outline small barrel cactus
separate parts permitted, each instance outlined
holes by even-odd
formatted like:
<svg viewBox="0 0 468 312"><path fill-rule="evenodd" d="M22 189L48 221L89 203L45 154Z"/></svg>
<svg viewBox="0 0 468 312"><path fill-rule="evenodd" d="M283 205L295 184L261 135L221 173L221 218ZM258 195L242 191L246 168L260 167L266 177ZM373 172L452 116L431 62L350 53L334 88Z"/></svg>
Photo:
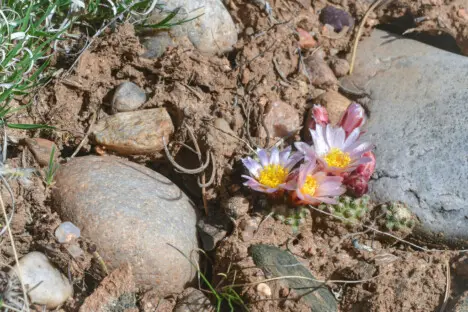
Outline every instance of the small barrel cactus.
<svg viewBox="0 0 468 312"><path fill-rule="evenodd" d="M413 213L411 212L406 204L401 202L389 202L391 203L382 204L376 212L380 218L379 217L378 223L386 230L398 234L398 236L402 238L408 236L412 231L417 222L417 219Z"/></svg>
<svg viewBox="0 0 468 312"><path fill-rule="evenodd" d="M337 216L339 220L345 223L350 225L361 222L369 211L369 196L365 195L359 198L354 198L347 196L343 196L339 198L339 202L335 205L325 204L321 204L318 208L325 211Z"/></svg>
<svg viewBox="0 0 468 312"><path fill-rule="evenodd" d="M298 231L300 225L304 224L307 218L310 214L310 213L309 209L303 207L299 207L294 209L289 209L289 211L285 213L280 213L277 211L274 215L275 219L287 225L291 225L294 233Z"/></svg>

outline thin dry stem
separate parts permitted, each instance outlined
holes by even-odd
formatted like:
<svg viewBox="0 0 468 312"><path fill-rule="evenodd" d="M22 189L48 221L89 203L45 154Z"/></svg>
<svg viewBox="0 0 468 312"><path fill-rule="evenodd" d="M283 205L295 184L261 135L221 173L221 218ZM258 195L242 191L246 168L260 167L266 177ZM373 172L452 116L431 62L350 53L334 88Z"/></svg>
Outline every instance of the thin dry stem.
<svg viewBox="0 0 468 312"><path fill-rule="evenodd" d="M357 50L357 47L366 21L371 12L380 4L386 0L376 0L369 8L365 14L359 26L353 46L351 59L350 66L349 75L351 75L353 71L354 67Z"/></svg>
<svg viewBox="0 0 468 312"><path fill-rule="evenodd" d="M450 266L448 261L446 261L446 289L443 303L439 312L444 312L445 310L447 305L450 292Z"/></svg>
<svg viewBox="0 0 468 312"><path fill-rule="evenodd" d="M410 242L390 233L381 231L377 229L358 222L351 222L354 225L360 225L365 228L373 231L377 233L391 237L401 242L409 245L413 247L421 250L427 252L447 252L447 250L437 249L428 249ZM315 207L309 205L309 208L321 213L332 217L343 221L349 222L351 221L347 219L342 217L338 216L332 214L319 209ZM468 249L464 249L460 250L456 250L454 251L461 252L468 252Z"/></svg>
<svg viewBox="0 0 468 312"><path fill-rule="evenodd" d="M20 282L24 296L24 301L26 306L29 310L29 302L27 296L27 291L24 283L23 280L22 270L20 265L19 264L19 260L15 245L14 240L7 214L1 193L0 194L0 203L4 217L6 221L7 232L8 232L16 264L17 264L17 268L18 278Z"/></svg>
<svg viewBox="0 0 468 312"><path fill-rule="evenodd" d="M388 272L384 272L382 273L367 279L355 280L321 280L307 277L303 276L284 276L271 278L254 282L241 284L233 284L228 286L224 286L222 289L229 287L241 287L257 285L257 284L269 282L278 280L289 279L300 279L305 280L312 281L324 284L332 283L353 284L365 283L376 279L386 274Z"/></svg>
<svg viewBox="0 0 468 312"><path fill-rule="evenodd" d="M208 167L210 160L210 154L208 150L206 154L207 161L198 168L192 169L188 169L183 167L178 164L170 154L170 152L167 146L166 140L164 136L163 136L162 140L163 140L164 147L166 155L169 161L175 168L184 173L191 174L197 174L202 172Z"/></svg>

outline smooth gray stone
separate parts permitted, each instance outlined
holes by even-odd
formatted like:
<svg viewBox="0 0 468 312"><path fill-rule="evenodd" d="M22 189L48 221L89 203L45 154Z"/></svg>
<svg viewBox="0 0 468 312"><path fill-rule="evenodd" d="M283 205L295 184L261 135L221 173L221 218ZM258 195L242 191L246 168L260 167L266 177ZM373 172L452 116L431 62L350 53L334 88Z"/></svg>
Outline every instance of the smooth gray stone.
<svg viewBox="0 0 468 312"><path fill-rule="evenodd" d="M176 26L171 27L169 31L158 31L154 33L149 33L143 37L143 43L148 50L144 56L147 57L158 57L163 54L166 48L170 46L194 47L203 52L211 54L224 53L232 50L232 46L237 42L237 30L232 18L222 2L219 0L165 0L158 3L163 9L156 8L148 20L147 24L155 24L161 21L168 16L170 12L179 8L179 13L168 23L175 23L183 21L188 21Z"/></svg>
<svg viewBox="0 0 468 312"><path fill-rule="evenodd" d="M125 112L137 110L139 108L146 102L146 92L137 85L131 82L126 81L120 84L116 89L111 103L113 112Z"/></svg>
<svg viewBox="0 0 468 312"><path fill-rule="evenodd" d="M262 244L252 245L249 249L249 254L251 255L256 266L264 271L266 275L272 275L272 277L293 276L299 276L314 279L314 277L306 267L302 264L289 252L276 247ZM338 311L336 299L327 287L322 283L316 281L303 279L292 279L281 280L287 287L293 289L299 296L303 295L303 299L311 309L311 311L330 312L334 312Z"/></svg>
<svg viewBox="0 0 468 312"><path fill-rule="evenodd" d="M186 195L172 182L160 174L145 167L117 157L107 156L102 157L88 156L74 159L65 165L61 166L56 176L56 186L52 194L55 206L62 219L71 221L81 229L82 236L92 240L96 244L98 252L107 265L110 271L127 262L131 263L137 286L154 286L161 296L181 292L186 284L192 281L196 272L194 268L184 256L174 248L177 248L193 261L198 261L197 252L193 252L198 246L196 228L197 217L195 209Z"/></svg>
<svg viewBox="0 0 468 312"><path fill-rule="evenodd" d="M354 74L343 81L344 89L358 87L364 90L371 97L368 106L370 113L367 135L368 140L374 143L377 162L376 173L369 186L371 196L379 202L398 200L407 203L423 224L415 231L426 241L433 243L443 243L453 246L468 246L468 57L454 54L411 40L382 31L375 30L370 37L359 44Z"/></svg>

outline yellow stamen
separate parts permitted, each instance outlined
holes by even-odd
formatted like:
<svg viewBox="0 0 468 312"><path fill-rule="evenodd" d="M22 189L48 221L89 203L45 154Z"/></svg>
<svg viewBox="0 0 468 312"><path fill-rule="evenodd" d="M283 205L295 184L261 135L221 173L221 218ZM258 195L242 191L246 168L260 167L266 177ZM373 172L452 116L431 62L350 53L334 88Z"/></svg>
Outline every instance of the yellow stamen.
<svg viewBox="0 0 468 312"><path fill-rule="evenodd" d="M332 167L343 168L347 167L351 162L351 158L349 154L344 152L337 148L332 148L330 151L324 158L328 165L328 166Z"/></svg>
<svg viewBox="0 0 468 312"><path fill-rule="evenodd" d="M258 180L261 184L265 185L271 188L275 188L279 186L280 184L285 183L289 172L288 170L280 165L275 164L271 164L264 167L262 171L260 172Z"/></svg>
<svg viewBox="0 0 468 312"><path fill-rule="evenodd" d="M314 195L318 186L318 184L316 180L311 176L307 176L304 184L300 190L303 194L307 194L311 196L315 196Z"/></svg>

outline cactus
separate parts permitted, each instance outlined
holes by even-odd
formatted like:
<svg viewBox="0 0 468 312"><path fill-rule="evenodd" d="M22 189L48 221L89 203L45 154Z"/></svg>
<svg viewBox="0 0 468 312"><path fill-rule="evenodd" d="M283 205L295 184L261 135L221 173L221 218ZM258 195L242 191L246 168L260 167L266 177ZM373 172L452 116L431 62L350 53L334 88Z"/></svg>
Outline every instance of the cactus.
<svg viewBox="0 0 468 312"><path fill-rule="evenodd" d="M392 202L390 203L382 204L377 211L380 217L379 223L384 229L393 233L398 233L401 238L405 237L411 233L413 229L417 222L416 218L405 203L399 202Z"/></svg>
<svg viewBox="0 0 468 312"><path fill-rule="evenodd" d="M287 212L286 213L282 212L276 212L274 215L275 219L287 225L291 225L294 234L298 231L300 225L304 224L306 219L310 214L310 213L309 209L303 207L299 207L297 208L291 209Z"/></svg>
<svg viewBox="0 0 468 312"><path fill-rule="evenodd" d="M365 195L359 198L352 198L348 196L343 196L339 198L339 202L335 205L325 204L321 204L318 208L325 211L337 216L339 220L347 224L353 224L358 223L363 220L366 215L369 211L369 196Z"/></svg>

